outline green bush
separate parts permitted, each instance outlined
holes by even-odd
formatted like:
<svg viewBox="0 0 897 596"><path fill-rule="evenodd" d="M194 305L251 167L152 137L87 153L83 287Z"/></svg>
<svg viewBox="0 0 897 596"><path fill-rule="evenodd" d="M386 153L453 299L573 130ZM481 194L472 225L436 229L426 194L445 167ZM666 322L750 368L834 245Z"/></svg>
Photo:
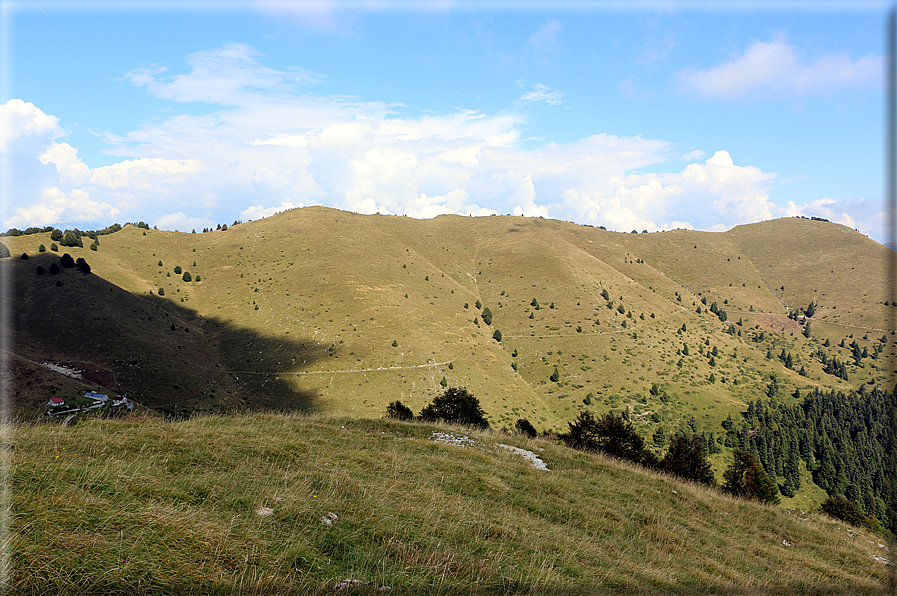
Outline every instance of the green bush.
<svg viewBox="0 0 897 596"><path fill-rule="evenodd" d="M669 450L659 465L660 469L668 473L709 486L714 486L716 482L711 466L706 456L701 442L695 434L673 436L671 440ZM655 436L655 445L658 438Z"/></svg>
<svg viewBox="0 0 897 596"><path fill-rule="evenodd" d="M63 239L63 234L62 230L58 229L54 229L51 233L50 237L52 241L56 241L57 242Z"/></svg>
<svg viewBox="0 0 897 596"><path fill-rule="evenodd" d="M881 532L881 525L877 520L866 515L856 504L839 494L840 495L830 496L820 504L820 510L831 517L841 520L858 527L864 527L875 532Z"/></svg>
<svg viewBox="0 0 897 596"><path fill-rule="evenodd" d="M485 413L481 407L478 399L463 388L449 387L442 395L438 396L429 404L422 409L420 416L421 420L430 421L442 420L446 422L488 428L489 424L485 417Z"/></svg>
<svg viewBox="0 0 897 596"><path fill-rule="evenodd" d="M187 271L186 270L183 274L182 279L185 282L191 282L192 278L191 274Z"/></svg>
<svg viewBox="0 0 897 596"><path fill-rule="evenodd" d="M411 420L414 416L412 410L406 406L401 401L397 400L390 403L387 407L385 417L389 419L402 420Z"/></svg>
<svg viewBox="0 0 897 596"><path fill-rule="evenodd" d="M165 291L163 287L159 287L158 291L158 295L160 296L164 296L165 295Z"/></svg>
<svg viewBox="0 0 897 596"><path fill-rule="evenodd" d="M489 307L486 307L481 314L483 320L486 325L492 325L493 315Z"/></svg>
<svg viewBox="0 0 897 596"><path fill-rule="evenodd" d="M569 447L585 451L600 451L606 454L650 467L657 466L657 457L645 448L644 441L630 422L611 413L606 414L602 419L596 419L590 411L582 411L574 422L568 423L569 428L567 433L562 433L557 436Z"/></svg>
<svg viewBox="0 0 897 596"><path fill-rule="evenodd" d="M515 430L519 433L527 436L534 439L537 435L537 431L529 421L525 418L521 418L516 421L515 426Z"/></svg>
<svg viewBox="0 0 897 596"><path fill-rule="evenodd" d="M70 230L67 230L60 241L60 245L68 247L83 247L83 243L80 237Z"/></svg>
<svg viewBox="0 0 897 596"><path fill-rule="evenodd" d="M9 258L10 256L10 252L8 248L5 244L1 243L0 244L0 258Z"/></svg>
<svg viewBox="0 0 897 596"><path fill-rule="evenodd" d="M733 454L734 458L733 462L724 473L724 490L735 496L751 500L755 499L765 503L776 504L780 502L777 485L768 476L762 466L751 452L744 451L736 447Z"/></svg>
<svg viewBox="0 0 897 596"><path fill-rule="evenodd" d="M40 243L38 250L41 254L42 253L46 252L46 248L45 245L41 244Z"/></svg>
<svg viewBox="0 0 897 596"><path fill-rule="evenodd" d="M51 243L50 250L54 252L58 252L58 248L57 244L53 243Z"/></svg>
<svg viewBox="0 0 897 596"><path fill-rule="evenodd" d="M493 334L493 339L494 339L499 342L501 342L503 337L501 331L497 329L496 329Z"/></svg>
<svg viewBox="0 0 897 596"><path fill-rule="evenodd" d="M73 258L66 252L61 258L60 262L63 267L68 268L72 268L75 266L75 262Z"/></svg>
<svg viewBox="0 0 897 596"><path fill-rule="evenodd" d="M93 243L89 245L90 250L95 251L99 250L98 249L98 244L94 243Z"/></svg>
<svg viewBox="0 0 897 596"><path fill-rule="evenodd" d="M181 274L182 272L182 268L179 266L175 266L174 271L175 274Z"/></svg>

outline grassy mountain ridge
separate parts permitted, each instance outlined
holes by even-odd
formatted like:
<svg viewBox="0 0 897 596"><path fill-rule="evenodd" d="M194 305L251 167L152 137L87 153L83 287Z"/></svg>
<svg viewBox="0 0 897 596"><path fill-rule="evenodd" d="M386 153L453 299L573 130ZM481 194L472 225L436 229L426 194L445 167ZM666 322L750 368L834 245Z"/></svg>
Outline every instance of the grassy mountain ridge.
<svg viewBox="0 0 897 596"><path fill-rule="evenodd" d="M101 237L99 251L61 247L61 251L86 258L94 272L86 277L68 269L57 276L34 274L37 264L57 258L54 253L37 253L38 244L50 245L48 233L7 238L16 285L16 353L31 360L88 361L111 370L135 400L173 412L221 412L243 408L310 409L344 415L376 418L396 398L417 410L440 390L440 381L468 387L479 398L494 424L508 426L525 415L540 428L559 428L582 408L627 410L648 436L658 425L670 432L694 419L698 427L717 430L720 419L767 391L770 374L776 374L783 400L797 387L853 387L884 382L893 345L884 264L886 248L838 224L797 219L775 220L714 233L681 230L649 234L624 234L542 218L440 216L430 220L349 213L313 206L201 235L132 228ZM849 381L824 373L816 352L828 338L827 354L852 363L848 349L837 345L857 341L870 351L884 334L888 346L880 358L849 365ZM36 412L46 397L45 384L17 385L19 409ZM817 300L809 339L787 313ZM714 302L730 316L725 324L706 309ZM784 349L794 356L795 366L789 370L776 357ZM174 266L202 279L184 283ZM648 392L654 383L664 389L666 401ZM491 326L482 321L485 306L493 312ZM504 335L500 343L491 338L496 328ZM24 251L33 257L25 262L15 257Z"/></svg>
<svg viewBox="0 0 897 596"><path fill-rule="evenodd" d="M575 451L550 441L449 426L315 416L256 414L248 416L198 417L177 423L157 419L87 420L74 427L28 423L17 428L11 450L13 495L11 593L196 594L300 594L332 592L336 583L349 578L367 582L352 593L377 593L381 585L399 594L495 593L518 594L733 594L882 594L891 557L878 537L821 516L730 499L727 495L600 456ZM531 450L546 462L551 471L539 470L498 443ZM464 441L465 447L439 443L438 439Z"/></svg>

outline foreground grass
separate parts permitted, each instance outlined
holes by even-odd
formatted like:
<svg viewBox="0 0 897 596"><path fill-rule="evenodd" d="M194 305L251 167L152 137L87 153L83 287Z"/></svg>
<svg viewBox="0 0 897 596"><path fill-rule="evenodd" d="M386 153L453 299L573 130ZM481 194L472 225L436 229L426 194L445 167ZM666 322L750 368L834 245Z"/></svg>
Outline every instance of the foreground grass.
<svg viewBox="0 0 897 596"><path fill-rule="evenodd" d="M686 594L881 594L888 569L872 555L891 558L875 536L825 518L733 500L722 494L545 441L434 425L287 415L254 415L241 417L207 417L176 423L153 420L85 421L72 428L48 424L16 428L13 460L12 593L197 594L297 594L330 592L337 581L352 578L371 584L351 589L356 593L376 592L379 586L390 586L393 594L515 593L550 594L661 593ZM521 457L496 447L499 442L538 452L552 471L536 471ZM464 434L477 440L473 449L431 441L434 430ZM330 526L321 520L331 512L338 517Z"/></svg>

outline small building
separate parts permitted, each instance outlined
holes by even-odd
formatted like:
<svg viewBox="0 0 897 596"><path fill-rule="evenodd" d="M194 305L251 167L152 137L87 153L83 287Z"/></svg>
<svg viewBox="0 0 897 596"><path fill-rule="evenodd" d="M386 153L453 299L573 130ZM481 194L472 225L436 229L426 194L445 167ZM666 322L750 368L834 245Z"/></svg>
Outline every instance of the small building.
<svg viewBox="0 0 897 596"><path fill-rule="evenodd" d="M104 402L109 400L109 397L107 395L90 391L88 391L83 395L87 398L93 399L95 400Z"/></svg>
<svg viewBox="0 0 897 596"><path fill-rule="evenodd" d="M128 402L128 400L126 396L116 395L112 402L112 406L117 406L122 405Z"/></svg>
<svg viewBox="0 0 897 596"><path fill-rule="evenodd" d="M47 406L51 407L56 406L61 406L65 404L65 402L63 398L59 397L51 397L48 402Z"/></svg>

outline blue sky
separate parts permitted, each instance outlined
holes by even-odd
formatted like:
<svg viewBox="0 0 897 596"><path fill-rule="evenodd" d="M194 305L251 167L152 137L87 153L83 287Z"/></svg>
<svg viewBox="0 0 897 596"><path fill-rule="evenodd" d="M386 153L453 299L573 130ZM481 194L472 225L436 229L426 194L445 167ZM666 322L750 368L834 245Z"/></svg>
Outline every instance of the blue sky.
<svg viewBox="0 0 897 596"><path fill-rule="evenodd" d="M132 220L184 231L263 217L294 206L323 205L365 213L390 213L429 218L444 213L544 216L625 231L685 228L720 231L740 224L791 215L819 216L846 224L883 242L883 90L884 4L726 4L644 4L623 11L608 3L551 4L383 2L76 3L35 1L2 2L3 71L0 83L0 150L6 163L2 228L57 225L89 229Z"/></svg>

